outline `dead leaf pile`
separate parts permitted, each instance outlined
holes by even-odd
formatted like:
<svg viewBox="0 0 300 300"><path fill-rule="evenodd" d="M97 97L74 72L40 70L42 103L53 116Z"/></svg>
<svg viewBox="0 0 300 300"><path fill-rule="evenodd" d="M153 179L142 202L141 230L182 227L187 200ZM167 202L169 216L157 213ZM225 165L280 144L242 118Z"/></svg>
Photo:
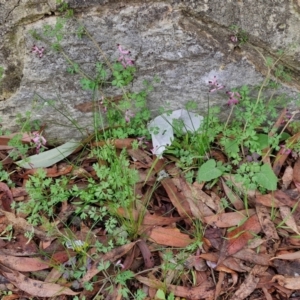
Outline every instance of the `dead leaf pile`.
<svg viewBox="0 0 300 300"><path fill-rule="evenodd" d="M232 176L222 176L212 189L203 183L186 181L183 170L179 169L172 157L158 159L146 149L132 149L133 139L127 139L96 142L91 138L81 143L69 142L62 146L31 157L29 162L19 161L17 166L7 159L5 167L15 185L12 189L6 182L0 182L0 291L11 291L12 295L1 297L5 300L31 297L57 299L72 299L76 295L92 300L97 295L105 299L126 299L121 296L122 285L113 279L119 274L129 270L135 275L126 283L133 296L139 288L145 293L147 299L157 299L158 290L186 299L281 299L300 298L299 270L300 266L300 158L295 159L286 153L275 153L275 159L270 158L270 149L265 149L264 161L270 163L279 180L278 190L264 194L250 190L246 195L238 182L233 189L227 182L235 182ZM113 213L124 227L134 224L135 231L124 245L117 245L105 252L99 252L99 245L108 246L111 237L105 229L105 220L96 225L89 219L81 219L76 213L75 199L68 199L55 209L55 216L38 227L29 223L26 214L18 212L11 207L12 203L29 201L25 185L27 180L36 173L38 167L44 168L47 178L68 177L70 187L75 185L84 190L89 183L89 178L98 179L92 164L101 161L89 156L89 149L102 146L108 142L118 149L126 149L131 162L130 168L136 169L140 177L135 189L136 201L129 209L121 205ZM8 137L1 137L0 141L1 159L6 157L11 148L7 147ZM210 155L217 160L226 161L226 155L215 150ZM299 139L300 134L295 132L289 140L290 146ZM82 274L77 279L74 271L82 270ZM221 199L226 199L230 206L224 207ZM246 206L244 202L245 195L249 201ZM80 157L76 165L71 162ZM122 231L116 230L116 238Z"/></svg>

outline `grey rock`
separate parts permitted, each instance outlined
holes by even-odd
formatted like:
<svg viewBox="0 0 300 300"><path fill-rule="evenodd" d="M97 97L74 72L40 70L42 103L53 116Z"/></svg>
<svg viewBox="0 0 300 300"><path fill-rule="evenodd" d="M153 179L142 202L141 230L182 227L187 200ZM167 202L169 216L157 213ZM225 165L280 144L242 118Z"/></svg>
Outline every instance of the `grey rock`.
<svg viewBox="0 0 300 300"><path fill-rule="evenodd" d="M287 106L294 107L300 88L299 76L300 72L300 3L296 0L257 0L254 5L252 0L221 1L217 0L176 0L148 1L132 0L127 1L107 0L73 0L68 2L75 11L76 21L67 22L61 44L66 54L74 61L78 63L87 74L93 75L95 62L104 60L102 56L88 37L84 35L81 40L76 36L77 22L84 24L111 62L118 58L116 44L121 44L125 49L130 49L138 71L136 80L130 88L134 91L140 91L144 79L151 80L156 74L162 81L154 86L154 91L149 95L148 104L154 116L158 114L158 107L167 103L171 109L182 108L188 100L198 101L200 113L206 114L209 96L211 105L220 104L226 116L228 98L224 92L243 85L256 86L262 82L267 72L263 58L269 56L276 60L279 50L284 50L286 55L279 61L289 73L292 79L290 82L282 82L283 86L277 93L286 93L288 101ZM80 75L69 75L67 71L68 64L62 54L50 48L51 39L37 42L31 35L32 31L42 32L44 25L55 25L60 15L56 7L55 0L44 1L36 0L0 0L0 34L2 42L0 46L0 65L4 67L5 72L0 88L0 113L3 127L14 131L20 129L16 124L16 115L32 111L32 120L39 120L46 125L46 136L61 142L72 137L80 138L92 129L92 114L79 111L75 106L92 100L93 94L82 90L79 84ZM233 34L229 27L234 24L247 33L248 40L246 44L239 46L230 39ZM219 83L226 86L223 92L208 95L209 87L207 82L217 75ZM34 44L45 49L43 57L39 58L31 49ZM108 95L116 95L121 92L114 88L106 88L104 92ZM48 105L48 100L55 100L56 110ZM83 129L82 134L74 127L74 123Z"/></svg>

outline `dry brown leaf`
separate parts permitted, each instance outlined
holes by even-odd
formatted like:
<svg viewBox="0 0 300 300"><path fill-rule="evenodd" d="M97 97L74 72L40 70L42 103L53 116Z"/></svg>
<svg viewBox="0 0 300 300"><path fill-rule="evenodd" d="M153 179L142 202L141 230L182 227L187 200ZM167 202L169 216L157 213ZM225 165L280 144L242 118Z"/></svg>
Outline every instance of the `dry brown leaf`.
<svg viewBox="0 0 300 300"><path fill-rule="evenodd" d="M300 186L299 188L300 182L300 157L299 157L296 162L293 169L293 180L298 190L300 190Z"/></svg>
<svg viewBox="0 0 300 300"><path fill-rule="evenodd" d="M147 229L151 226L155 226L159 225L160 226L169 225L177 222L183 219L182 217L165 217L153 214L146 213L143 218L140 231ZM141 214L136 210L131 210L130 213L126 210L123 208L118 208L117 213L121 216L127 218L134 218L135 221L138 221Z"/></svg>
<svg viewBox="0 0 300 300"><path fill-rule="evenodd" d="M50 272L48 274L44 281L47 282L57 282L59 278L63 275L64 271L63 268L52 268Z"/></svg>
<svg viewBox="0 0 300 300"><path fill-rule="evenodd" d="M0 182L0 192L2 192L0 195L0 199L2 203L2 206L6 211L10 212L12 211L11 207L12 201L13 203L13 198L11 190L9 188L6 183L2 182Z"/></svg>
<svg viewBox="0 0 300 300"><path fill-rule="evenodd" d="M204 185L197 182L195 182L190 186L194 199L197 199L197 201L200 201L210 208L216 212L218 212L222 211L222 208L220 204L220 201L215 201L215 199L206 194L202 189Z"/></svg>
<svg viewBox="0 0 300 300"><path fill-rule="evenodd" d="M257 215L256 214L248 218L247 221L243 224L237 228L229 232L227 235L223 245L222 248L225 246L227 255L232 255L240 250L247 244L249 240L253 239L253 237L261 231L261 226L258 219Z"/></svg>
<svg viewBox="0 0 300 300"><path fill-rule="evenodd" d="M127 149L128 154L134 159L142 163L144 168L151 168L153 161L151 157L144 151L140 149Z"/></svg>
<svg viewBox="0 0 300 300"><path fill-rule="evenodd" d="M273 221L271 219L270 213L269 209L264 206L257 204L256 207L257 216L258 216L262 229L268 239L274 239L278 240L279 238L276 228Z"/></svg>
<svg viewBox="0 0 300 300"><path fill-rule="evenodd" d="M264 293L265 299L268 300L273 300L273 298L271 294L269 292L264 286L262 289L262 290Z"/></svg>
<svg viewBox="0 0 300 300"><path fill-rule="evenodd" d="M209 268L208 267L205 260L204 259L194 255L190 255L184 262L184 266L189 269L195 268L194 269L199 272L205 271Z"/></svg>
<svg viewBox="0 0 300 300"><path fill-rule="evenodd" d="M72 165L60 165L59 167L56 165L53 166L48 168L44 168L42 169L46 172L46 176L49 177L53 178L68 174L72 171L73 167ZM25 170L27 171L21 176L25 179L28 179L30 174L31 175L35 174L41 169L39 168L32 168L32 169Z"/></svg>
<svg viewBox="0 0 300 300"><path fill-rule="evenodd" d="M291 166L287 166L282 177L282 184L285 189L287 189L289 186L293 179L293 175L294 171L292 167Z"/></svg>
<svg viewBox="0 0 300 300"><path fill-rule="evenodd" d="M98 111L100 107L100 109L104 109L103 100L101 99L102 100L85 102L75 105L74 108L75 108L82 112L86 113L87 112L91 112ZM117 96L113 96L105 97L105 100L109 102L107 103L115 102L113 103L118 103L123 97L123 95L115 95Z"/></svg>
<svg viewBox="0 0 300 300"><path fill-rule="evenodd" d="M222 286L225 278L225 275L226 273L222 271L220 271L219 274L218 281L216 286L214 300L217 300L222 290Z"/></svg>
<svg viewBox="0 0 300 300"><path fill-rule="evenodd" d="M138 246L141 252L144 259L144 261L146 269L149 269L153 267L154 265L154 261L153 261L151 253L148 246L144 240L141 240L137 242L137 246Z"/></svg>
<svg viewBox="0 0 300 300"><path fill-rule="evenodd" d="M221 179L222 184L223 188L224 191L226 195L237 211L243 210L245 208L244 203L237 194L232 191L227 185L223 179Z"/></svg>
<svg viewBox="0 0 300 300"><path fill-rule="evenodd" d="M191 217L192 217L192 215L189 204L183 195L179 192L174 183L176 180L175 178L171 179L172 178L164 178L161 182L168 195L168 196L172 203L176 208L180 216L184 218Z"/></svg>
<svg viewBox="0 0 300 300"><path fill-rule="evenodd" d="M232 274L236 274L236 271L241 272L245 272L245 270L243 270L235 263L231 266L227 266L223 263L226 261L223 261L222 264L220 264L214 268L217 271L226 272L224 273ZM230 264L229 262L231 259L231 264L233 259L232 257L228 259L228 263Z"/></svg>
<svg viewBox="0 0 300 300"><path fill-rule="evenodd" d="M300 231L297 225L293 215L292 216L292 212L290 208L286 206L283 206L279 208L280 214L284 223L291 229L296 233L300 235Z"/></svg>
<svg viewBox="0 0 300 300"><path fill-rule="evenodd" d="M190 207L191 213L192 211L193 216L202 221L204 216L214 215L214 214L207 205L202 202L199 198L199 195L201 199L201 196L197 193L193 192L194 188L193 186L188 183L187 183L185 179L181 177L179 177L173 179L176 186L181 189L182 192Z"/></svg>
<svg viewBox="0 0 300 300"><path fill-rule="evenodd" d="M253 274L249 274L242 284L240 285L238 289L230 299L231 300L243 300L247 298L256 288L259 281L259 278L254 276Z"/></svg>
<svg viewBox="0 0 300 300"><path fill-rule="evenodd" d="M18 135L22 136L21 140L23 144L24 143L27 144L31 142L32 135L25 133L15 133L8 135L4 135L0 136L0 144L1 146L5 146L9 147L9 149L13 149L15 147L9 146L8 146L8 142L14 137L17 135Z"/></svg>
<svg viewBox="0 0 300 300"><path fill-rule="evenodd" d="M21 272L26 272L43 270L51 267L54 265L60 264L68 260L69 259L71 254L66 252L67 251L61 251L53 254L51 258L46 261L41 260L40 258L32 257L33 258L27 257L20 257L5 255L1 255L0 253L0 262L7 267L13 270L15 270Z"/></svg>
<svg viewBox="0 0 300 300"><path fill-rule="evenodd" d="M298 202L300 201L292 199L287 193L287 191L283 192L285 191L280 190L276 190L274 193L274 197L282 203L289 207L293 208L294 209L296 205L296 211L300 212L300 205L298 205Z"/></svg>
<svg viewBox="0 0 300 300"><path fill-rule="evenodd" d="M255 199L255 201L257 204L261 204L261 205L273 208L277 208L281 206L285 206L285 204L280 201L279 200L275 198L274 194L270 193L269 194L261 195L257 195Z"/></svg>
<svg viewBox="0 0 300 300"><path fill-rule="evenodd" d="M27 222L24 218L18 217L17 218L14 214L0 209L0 213L1 212L6 216L9 221L12 226L13 224L14 229L20 232L33 232L34 234L35 235L42 240L48 240L52 238L45 232L41 230L36 228Z"/></svg>
<svg viewBox="0 0 300 300"><path fill-rule="evenodd" d="M234 254L233 257L238 258L245 261L255 264L269 266L270 264L270 260L271 256L267 254L257 253L254 251L250 249L241 249L241 250Z"/></svg>
<svg viewBox="0 0 300 300"><path fill-rule="evenodd" d="M155 172L154 170L150 172L149 170L139 169L138 170L138 174L139 178L137 182L138 183L143 183L145 184L147 182L154 182L156 181Z"/></svg>
<svg viewBox="0 0 300 300"><path fill-rule="evenodd" d="M53 297L61 295L70 295L74 296L79 294L79 292L75 292L70 289L57 284L44 282L36 280L31 279L16 271L5 271L1 270L2 274L12 283L18 288L32 296L37 297Z"/></svg>
<svg viewBox="0 0 300 300"><path fill-rule="evenodd" d="M242 193L247 195L248 199L248 201L252 201L255 197L257 192L254 190L245 189L243 186L244 185L240 182L237 182L234 176L232 175L225 174L221 177L224 178L228 181L232 183L237 190Z"/></svg>
<svg viewBox="0 0 300 300"><path fill-rule="evenodd" d="M195 241L194 239L190 239L190 237L186 234L181 233L178 228L167 228L159 226L160 227L156 227L152 228L147 238L151 241L161 245L176 247L183 248L189 245Z"/></svg>
<svg viewBox="0 0 300 300"><path fill-rule="evenodd" d="M238 225L247 218L247 213L250 217L251 216L256 213L254 209L248 209L248 211L245 210L237 212L222 213L211 216L208 216L204 218L205 223L210 224L208 225L216 226L220 228L226 228L236 226Z"/></svg>
<svg viewBox="0 0 300 300"><path fill-rule="evenodd" d="M173 293L175 296L180 297L184 297L184 298L197 300L200 299L213 299L214 295L214 291L213 284L212 282L206 281L207 282L203 282L200 286L194 287L187 287L172 285L167 285L167 290L169 293ZM166 287L165 283L160 281L156 279L152 279L138 275L136 275L135 278L142 283L148 286L156 289L160 289L164 290Z"/></svg>
<svg viewBox="0 0 300 300"><path fill-rule="evenodd" d="M276 275L272 278L272 282L277 282L279 285L284 287L285 288L292 290L299 290L300 288L300 281L298 276L296 277L289 277L281 275Z"/></svg>
<svg viewBox="0 0 300 300"><path fill-rule="evenodd" d="M215 252L209 252L207 253L203 253L198 256L208 261L212 262L217 263L217 262L219 258L219 254Z"/></svg>
<svg viewBox="0 0 300 300"><path fill-rule="evenodd" d="M15 294L10 295L2 296L2 299L0 300L9 300L20 299L19 295Z"/></svg>
<svg viewBox="0 0 300 300"><path fill-rule="evenodd" d="M23 196L27 196L28 193L27 192L25 188L23 187L14 187L16 188L11 188L11 190L13 198L17 198Z"/></svg>
<svg viewBox="0 0 300 300"><path fill-rule="evenodd" d="M290 260L296 260L300 259L300 251L296 251L296 252L287 253L278 255L275 257L271 258L271 260L277 259Z"/></svg>
<svg viewBox="0 0 300 300"><path fill-rule="evenodd" d="M219 266L224 266L230 269L232 271L230 272L227 271L227 273L235 274L233 273L237 272L250 272L251 270L252 269L244 264L243 263L243 259L241 259L231 256L232 257L227 257L221 264L216 267L216 270L219 270Z"/></svg>
<svg viewBox="0 0 300 300"><path fill-rule="evenodd" d="M276 156L273 166L273 170L276 176L277 175L278 175L284 163L289 155L289 153L283 152L283 154L281 150L279 150ZM299 140L300 136L300 132L297 133L288 139L286 140L286 144L289 145L290 148Z"/></svg>

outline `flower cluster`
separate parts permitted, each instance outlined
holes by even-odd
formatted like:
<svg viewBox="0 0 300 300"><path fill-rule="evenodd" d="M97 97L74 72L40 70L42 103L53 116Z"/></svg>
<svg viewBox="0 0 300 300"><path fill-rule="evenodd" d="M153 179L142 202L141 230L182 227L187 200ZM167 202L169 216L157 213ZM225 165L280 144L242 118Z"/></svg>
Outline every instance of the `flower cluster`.
<svg viewBox="0 0 300 300"><path fill-rule="evenodd" d="M127 109L125 113L125 119L128 124L130 122L130 118L134 116L134 113L131 111Z"/></svg>
<svg viewBox="0 0 300 300"><path fill-rule="evenodd" d="M227 103L227 104L231 106L232 105L238 104L239 100L241 97L241 96L238 92L234 92L228 91L225 93L229 95L229 99Z"/></svg>
<svg viewBox="0 0 300 300"><path fill-rule="evenodd" d="M46 140L39 132L33 132L33 138L31 138L34 143L36 146L36 153L38 154L41 147L45 145L47 141Z"/></svg>
<svg viewBox="0 0 300 300"><path fill-rule="evenodd" d="M127 50L124 50L118 43L117 48L118 46L119 56L118 60L126 69L126 67L134 64L134 61L130 58L131 52Z"/></svg>
<svg viewBox="0 0 300 300"><path fill-rule="evenodd" d="M42 58L44 54L44 49L45 51L44 47L42 47L40 48L35 45L33 45L31 52L34 53L36 53L37 56L39 56L39 58Z"/></svg>
<svg viewBox="0 0 300 300"><path fill-rule="evenodd" d="M235 35L231 35L230 38L231 42L236 43L238 42L238 37Z"/></svg>
<svg viewBox="0 0 300 300"><path fill-rule="evenodd" d="M211 87L210 91L208 92L213 92L217 90L223 89L226 86L220 85L217 81L217 79L215 75L213 79L214 80L212 80L208 82Z"/></svg>

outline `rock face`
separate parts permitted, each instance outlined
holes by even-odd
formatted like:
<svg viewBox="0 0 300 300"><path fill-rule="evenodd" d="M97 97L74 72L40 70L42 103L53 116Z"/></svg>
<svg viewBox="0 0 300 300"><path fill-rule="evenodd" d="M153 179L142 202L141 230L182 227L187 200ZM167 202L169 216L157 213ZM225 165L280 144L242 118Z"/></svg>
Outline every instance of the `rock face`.
<svg viewBox="0 0 300 300"><path fill-rule="evenodd" d="M80 65L87 74L93 74L95 63L103 61L103 57L91 39L86 36L79 38L75 34L80 24L84 25L110 62L118 57L116 44L121 44L124 48L129 49L137 67L137 77L131 88L137 91L141 89L143 79L151 80L156 74L162 82L154 85L154 91L149 95L148 104L155 115L162 104L169 104L172 109L181 108L189 100L196 100L204 114L207 109L209 87L207 82L217 76L218 82L229 90L246 84L253 87L261 83L267 72L264 58L273 57L291 77L291 81L287 82L282 78L283 86L279 92L287 95L288 105L293 106L300 89L300 0L259 0L255 1L249 0L161 0L128 0L124 1L112 0L68 0L69 6L74 9L76 19L66 23L63 30L62 49L69 58ZM79 131L74 127L74 123L83 128L92 128L92 113L79 111L79 105L92 100L92 93L81 89L78 74L70 75L67 71L68 64L63 53L53 50L50 45L55 41L55 37L45 37L37 42L33 37L32 32L42 33L45 25L56 26L60 16L55 0L0 0L0 34L2 42L0 46L0 65L5 69L0 88L0 113L3 128L16 130L16 116L20 113L31 112L31 120L40 120L45 124L48 138L57 138L61 141L75 136L80 137ZM226 112L228 98L224 92L210 95L210 104L221 104ZM41 58L31 51L33 46L45 49ZM107 88L104 93L111 96L121 92L113 88ZM49 100L55 100L55 109L47 105ZM284 56L280 56L279 50L284 50Z"/></svg>

